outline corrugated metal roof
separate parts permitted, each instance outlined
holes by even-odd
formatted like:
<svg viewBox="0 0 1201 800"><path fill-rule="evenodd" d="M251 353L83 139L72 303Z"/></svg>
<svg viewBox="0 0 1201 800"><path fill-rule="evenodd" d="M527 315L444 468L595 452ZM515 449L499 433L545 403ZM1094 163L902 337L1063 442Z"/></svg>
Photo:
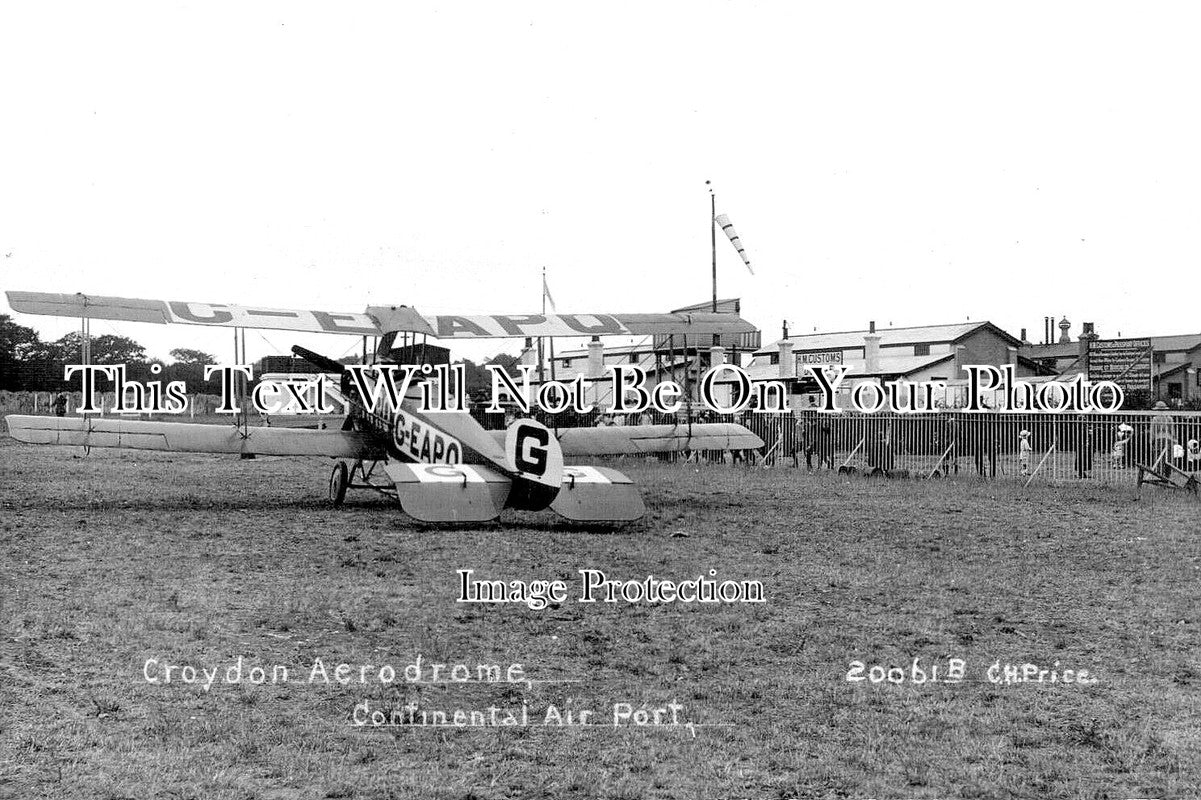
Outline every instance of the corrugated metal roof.
<svg viewBox="0 0 1201 800"><path fill-rule="evenodd" d="M1186 371L1192 367L1191 362L1183 362L1173 365L1164 365L1158 375L1160 379L1168 377L1182 371Z"/></svg>
<svg viewBox="0 0 1201 800"><path fill-rule="evenodd" d="M1153 349L1157 351L1188 351L1201 346L1201 334L1188 334L1184 335L1153 336L1147 337L1123 337L1116 341L1129 341L1143 339L1148 339L1151 343ZM1021 348L1021 353L1030 358L1062 358L1078 356L1079 352L1079 340L1066 343L1055 343L1047 345L1033 345Z"/></svg>
<svg viewBox="0 0 1201 800"><path fill-rule="evenodd" d="M943 343L956 341L985 326L991 326L1007 336L1004 331L986 321L913 327L878 328L876 332L881 338L880 343L881 347L923 343ZM787 338L794 344L794 353L859 348L864 346L863 336L870 334L868 330L794 335ZM778 350L780 339L756 353L769 353Z"/></svg>
<svg viewBox="0 0 1201 800"><path fill-rule="evenodd" d="M1046 345L1034 345L1021 347L1020 353L1032 359L1047 358L1063 358L1079 355L1079 347L1078 342L1074 341L1069 343L1057 343Z"/></svg>
<svg viewBox="0 0 1201 800"><path fill-rule="evenodd" d="M1201 345L1201 334L1192 334L1188 335L1181 335L1150 337L1152 342L1153 349L1164 351L1188 351L1196 348Z"/></svg>
<svg viewBox="0 0 1201 800"><path fill-rule="evenodd" d="M654 353L652 343L648 342L638 343L639 344L625 345L605 346L603 352L605 356L618 355L629 355L633 353L645 354L651 357ZM557 352L554 359L573 358L585 357L588 353L587 347Z"/></svg>
<svg viewBox="0 0 1201 800"><path fill-rule="evenodd" d="M881 356L878 370L871 372L865 371L865 361L861 359L847 359L844 365L850 368L847 378L882 376L905 376L943 361L953 359L953 355L944 353L924 356ZM779 364L771 364L765 359L757 359L760 363L752 363L747 371L752 380L779 379Z"/></svg>
<svg viewBox="0 0 1201 800"><path fill-rule="evenodd" d="M738 307L740 302L740 298L727 298L717 300L717 313L737 313ZM672 310L670 313L683 313L712 311L712 300L699 303Z"/></svg>

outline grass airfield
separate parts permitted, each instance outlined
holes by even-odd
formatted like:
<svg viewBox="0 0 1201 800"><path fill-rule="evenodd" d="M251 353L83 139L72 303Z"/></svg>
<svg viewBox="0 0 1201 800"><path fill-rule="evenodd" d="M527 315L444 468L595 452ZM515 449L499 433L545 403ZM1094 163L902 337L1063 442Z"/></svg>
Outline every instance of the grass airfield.
<svg viewBox="0 0 1201 800"><path fill-rule="evenodd" d="M415 524L386 499L354 492L340 510L324 502L329 461L231 458L24 446L0 438L0 797L211 798L539 797L672 798L1182 798L1201 796L1201 504L1187 495L1078 485L1020 487L1016 481L883 481L793 470L657 464L628 459L615 464L643 487L648 516L622 529L580 530L549 514L506 514L497 525L441 529ZM761 580L765 604L579 605L577 569L602 568L610 577L690 579L715 568L718 579ZM569 599L546 609L456 604L458 568L488 579L565 579ZM356 727L354 708L364 702L383 708L528 710L530 725ZM520 665L531 683L359 682L359 665L394 665L398 673L420 654L424 663ZM146 661L227 670L241 655L244 667L287 665L288 682L193 684L145 680ZM1096 683L991 683L989 666L1057 663L1057 670L1087 670ZM685 725L613 725L612 708L621 702L650 711L678 703ZM588 726L540 724L551 706L596 713ZM928 680L932 665L944 676L952 658L965 664L961 683ZM864 667L903 681L846 680L856 660ZM345 686L333 678L336 664L346 662L354 676ZM316 660L325 666L331 682L309 681ZM915 657L927 682L913 681Z"/></svg>

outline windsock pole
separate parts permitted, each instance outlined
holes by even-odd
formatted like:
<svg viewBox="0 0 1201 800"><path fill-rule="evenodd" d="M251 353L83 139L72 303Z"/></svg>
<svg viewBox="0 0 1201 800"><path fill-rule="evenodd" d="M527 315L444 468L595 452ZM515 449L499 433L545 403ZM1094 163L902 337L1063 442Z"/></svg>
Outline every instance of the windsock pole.
<svg viewBox="0 0 1201 800"><path fill-rule="evenodd" d="M712 276L712 310L715 314L718 310L717 281L716 231L717 227L716 223L715 196L710 181L706 181L706 185L708 186L711 200L711 213L710 217L711 225ZM715 334L715 345L717 338Z"/></svg>

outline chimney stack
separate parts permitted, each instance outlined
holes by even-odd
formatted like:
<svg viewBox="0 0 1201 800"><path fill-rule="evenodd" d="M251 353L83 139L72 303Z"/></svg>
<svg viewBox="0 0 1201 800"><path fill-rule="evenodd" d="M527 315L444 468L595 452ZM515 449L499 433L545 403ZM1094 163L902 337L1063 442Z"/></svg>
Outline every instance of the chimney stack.
<svg viewBox="0 0 1201 800"><path fill-rule="evenodd" d="M871 326L871 333L864 336L864 345L865 373L872 374L879 372L880 368L880 335L874 333L874 321Z"/></svg>
<svg viewBox="0 0 1201 800"><path fill-rule="evenodd" d="M965 366L966 354L966 346L959 345L954 347L954 377L958 378L962 377L963 367Z"/></svg>
<svg viewBox="0 0 1201 800"><path fill-rule="evenodd" d="M786 339L789 338L788 322L784 319L782 326L782 338Z"/></svg>
<svg viewBox="0 0 1201 800"><path fill-rule="evenodd" d="M592 378L600 378L604 377L604 347L598 336L593 336L587 347L588 354L587 357L588 373L587 377Z"/></svg>
<svg viewBox="0 0 1201 800"><path fill-rule="evenodd" d="M1095 331L1094 323L1085 321L1082 325L1082 332L1078 338L1079 356L1079 362L1083 372L1087 376L1090 366L1090 348L1093 341L1099 338Z"/></svg>
<svg viewBox="0 0 1201 800"><path fill-rule="evenodd" d="M795 377L795 360L793 356L793 343L788 340L782 340L779 344L779 377L784 378L790 378Z"/></svg>
<svg viewBox="0 0 1201 800"><path fill-rule="evenodd" d="M1061 332L1059 343L1069 343L1072 341L1069 333L1071 325L1066 316L1059 322L1058 326Z"/></svg>
<svg viewBox="0 0 1201 800"><path fill-rule="evenodd" d="M875 334L876 330L876 324L874 320L869 322L869 333Z"/></svg>
<svg viewBox="0 0 1201 800"><path fill-rule="evenodd" d="M1022 345L1027 346L1030 344L1027 340L1027 328L1021 328L1021 333L1020 338Z"/></svg>

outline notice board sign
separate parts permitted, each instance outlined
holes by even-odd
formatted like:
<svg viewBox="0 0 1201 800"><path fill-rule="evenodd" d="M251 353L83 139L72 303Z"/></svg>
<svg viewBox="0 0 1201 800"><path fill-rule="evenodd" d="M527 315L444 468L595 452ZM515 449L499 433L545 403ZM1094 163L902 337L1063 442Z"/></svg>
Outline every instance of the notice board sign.
<svg viewBox="0 0 1201 800"><path fill-rule="evenodd" d="M844 363L844 353L841 349L832 351L812 352L804 352L796 355L798 368L806 366L817 366L840 365Z"/></svg>
<svg viewBox="0 0 1201 800"><path fill-rule="evenodd" d="M1150 339L1122 339L1120 340L1094 340L1089 343L1088 368L1088 380L1093 381L1112 381L1118 384L1124 392L1151 389L1152 377L1152 349Z"/></svg>

